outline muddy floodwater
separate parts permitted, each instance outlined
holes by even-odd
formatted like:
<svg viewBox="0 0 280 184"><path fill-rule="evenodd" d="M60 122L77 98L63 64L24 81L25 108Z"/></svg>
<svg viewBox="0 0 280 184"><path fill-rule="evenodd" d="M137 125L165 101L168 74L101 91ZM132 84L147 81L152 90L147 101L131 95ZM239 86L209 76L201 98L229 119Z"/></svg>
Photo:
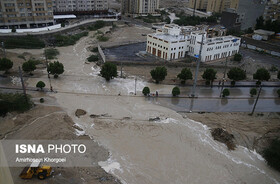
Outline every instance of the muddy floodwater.
<svg viewBox="0 0 280 184"><path fill-rule="evenodd" d="M110 151L110 157L108 161L98 163L107 172L112 173L124 183L131 184L140 184L147 183L151 184L168 183L188 184L215 183L252 183L256 184L273 183L280 183L280 177L279 173L269 168L261 156L252 151L240 146L234 151L228 151L225 145L213 140L208 127L184 117L172 110L152 103L140 95L141 91L146 84L141 78L137 78L137 96L133 94L135 90L135 76L130 76L125 79L117 78L109 82L98 76L100 68L94 64L85 64L86 58L91 54L85 49L90 45L89 37L83 38L74 46L58 48L61 54L57 59L64 64L65 73L56 80L51 81L54 89L60 92L52 94L57 100L58 104L63 107L77 125L85 130L79 134L87 134ZM88 115L78 118L74 115L75 111L80 108L86 110ZM88 114L107 114L98 118L90 118ZM34 86L38 80L30 78L28 82L30 86ZM160 121L149 121L150 118L160 117ZM46 77L42 79L49 85ZM152 84L148 84L153 88Z"/></svg>

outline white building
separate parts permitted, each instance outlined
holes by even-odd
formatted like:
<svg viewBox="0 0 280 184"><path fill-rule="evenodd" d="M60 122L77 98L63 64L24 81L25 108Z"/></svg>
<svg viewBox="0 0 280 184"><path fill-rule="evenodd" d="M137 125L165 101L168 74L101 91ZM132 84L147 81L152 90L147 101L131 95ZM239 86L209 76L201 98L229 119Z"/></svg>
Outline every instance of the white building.
<svg viewBox="0 0 280 184"><path fill-rule="evenodd" d="M183 58L187 55L198 57L201 45L202 37L204 38L202 47L201 60L202 62L220 59L225 57L232 56L239 52L240 38L235 37L231 36L225 36L210 38L208 38L207 32L203 30L198 30L201 28L190 26L181 27L174 24L168 24L159 29L155 33L147 35L147 44L146 51L151 54L165 60L173 60Z"/></svg>

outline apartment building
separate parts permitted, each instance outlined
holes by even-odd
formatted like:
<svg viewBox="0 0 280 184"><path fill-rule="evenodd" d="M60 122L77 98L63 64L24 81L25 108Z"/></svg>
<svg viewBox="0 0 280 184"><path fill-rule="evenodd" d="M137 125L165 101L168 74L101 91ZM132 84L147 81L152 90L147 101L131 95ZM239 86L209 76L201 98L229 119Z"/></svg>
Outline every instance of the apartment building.
<svg viewBox="0 0 280 184"><path fill-rule="evenodd" d="M157 13L156 10L159 9L159 0L122 0L122 12L123 14L140 15L154 14Z"/></svg>
<svg viewBox="0 0 280 184"><path fill-rule="evenodd" d="M74 12L84 12L99 11L109 10L108 4L108 0L52 0L53 2L53 9L55 13L59 12L63 13Z"/></svg>
<svg viewBox="0 0 280 184"><path fill-rule="evenodd" d="M269 0L265 8L263 16L264 18L264 20L270 20L274 21L276 20L280 20L280 0Z"/></svg>
<svg viewBox="0 0 280 184"><path fill-rule="evenodd" d="M189 8L192 8L197 7L194 9L202 10L200 11L213 12L218 12L220 13L228 8L232 8L236 9L238 6L239 0L190 0L189 3Z"/></svg>
<svg viewBox="0 0 280 184"><path fill-rule="evenodd" d="M150 54L165 60L174 60L186 57L186 55L197 57L201 46L202 37L204 38L202 47L201 60L203 62L221 59L232 56L239 52L240 41L241 39L236 37L230 36L224 36L212 37L208 35L207 30L196 27L191 26L181 27L177 25L173 24L167 24L169 25L164 25L162 29L158 29L155 33L147 35L147 41L146 52Z"/></svg>
<svg viewBox="0 0 280 184"><path fill-rule="evenodd" d="M0 27L3 28L29 28L42 27L55 24L54 23L53 15L52 0L1 0L0 3Z"/></svg>

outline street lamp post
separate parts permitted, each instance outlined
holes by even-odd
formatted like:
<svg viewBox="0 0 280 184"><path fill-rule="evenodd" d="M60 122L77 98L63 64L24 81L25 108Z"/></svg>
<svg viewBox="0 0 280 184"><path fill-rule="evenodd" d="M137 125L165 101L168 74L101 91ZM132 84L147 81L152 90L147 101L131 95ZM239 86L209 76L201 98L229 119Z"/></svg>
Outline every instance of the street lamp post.
<svg viewBox="0 0 280 184"><path fill-rule="evenodd" d="M227 69L228 57L226 57L225 70L224 71L222 83L222 87L220 93L220 97L222 97L222 92L224 87L224 83L226 80L225 81L226 73Z"/></svg>

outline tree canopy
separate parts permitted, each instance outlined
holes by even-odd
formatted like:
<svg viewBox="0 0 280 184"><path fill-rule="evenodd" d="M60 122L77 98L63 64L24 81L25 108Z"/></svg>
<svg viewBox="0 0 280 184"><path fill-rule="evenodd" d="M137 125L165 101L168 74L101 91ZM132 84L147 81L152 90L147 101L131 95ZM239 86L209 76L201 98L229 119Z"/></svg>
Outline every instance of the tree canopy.
<svg viewBox="0 0 280 184"><path fill-rule="evenodd" d="M172 90L172 94L174 97L180 95L180 89L178 87L174 87Z"/></svg>
<svg viewBox="0 0 280 184"><path fill-rule="evenodd" d="M144 87L142 91L142 92L146 97L149 93L150 95L150 91L149 87Z"/></svg>
<svg viewBox="0 0 280 184"><path fill-rule="evenodd" d="M227 74L229 79L234 80L232 81L237 81L246 79L246 72L240 68L235 67L231 69L230 70Z"/></svg>
<svg viewBox="0 0 280 184"><path fill-rule="evenodd" d="M45 87L45 83L43 81L39 81L36 85L36 87L41 89L41 90Z"/></svg>
<svg viewBox="0 0 280 184"><path fill-rule="evenodd" d="M100 72L101 76L107 80L105 81L110 81L110 79L114 79L112 78L117 77L117 67L116 65L112 63L106 62L102 67L102 68Z"/></svg>
<svg viewBox="0 0 280 184"><path fill-rule="evenodd" d="M151 70L150 75L151 73L152 78L157 82L155 83L159 83L159 82L164 80L167 74L167 69L164 67L156 67L155 69Z"/></svg>
<svg viewBox="0 0 280 184"><path fill-rule="evenodd" d="M48 64L47 68L47 72L55 76L55 78L59 76L58 75L62 74L64 72L64 68L63 64L58 61L54 61L56 62L50 63Z"/></svg>
<svg viewBox="0 0 280 184"><path fill-rule="evenodd" d="M268 70L264 68L260 68L260 70L259 68L255 74L253 74L253 78L258 80L259 81L268 81L270 78L270 74Z"/></svg>
<svg viewBox="0 0 280 184"><path fill-rule="evenodd" d="M25 61L22 65L22 68L24 72L32 74L30 73L36 69L36 66L35 61L31 60L30 60L26 62Z"/></svg>
<svg viewBox="0 0 280 184"><path fill-rule="evenodd" d="M216 79L216 75L217 71L216 71L212 68L207 68L204 72L202 76L202 78L208 81L211 81L211 83Z"/></svg>
<svg viewBox="0 0 280 184"><path fill-rule="evenodd" d="M185 83L186 80L194 78L192 77L192 73L190 69L188 68L183 68L181 72L181 73L178 74L177 77L178 78L183 81L181 82L184 83Z"/></svg>
<svg viewBox="0 0 280 184"><path fill-rule="evenodd" d="M13 67L13 62L9 59L5 58L1 58L3 59L0 59L0 71L5 71L6 72Z"/></svg>

